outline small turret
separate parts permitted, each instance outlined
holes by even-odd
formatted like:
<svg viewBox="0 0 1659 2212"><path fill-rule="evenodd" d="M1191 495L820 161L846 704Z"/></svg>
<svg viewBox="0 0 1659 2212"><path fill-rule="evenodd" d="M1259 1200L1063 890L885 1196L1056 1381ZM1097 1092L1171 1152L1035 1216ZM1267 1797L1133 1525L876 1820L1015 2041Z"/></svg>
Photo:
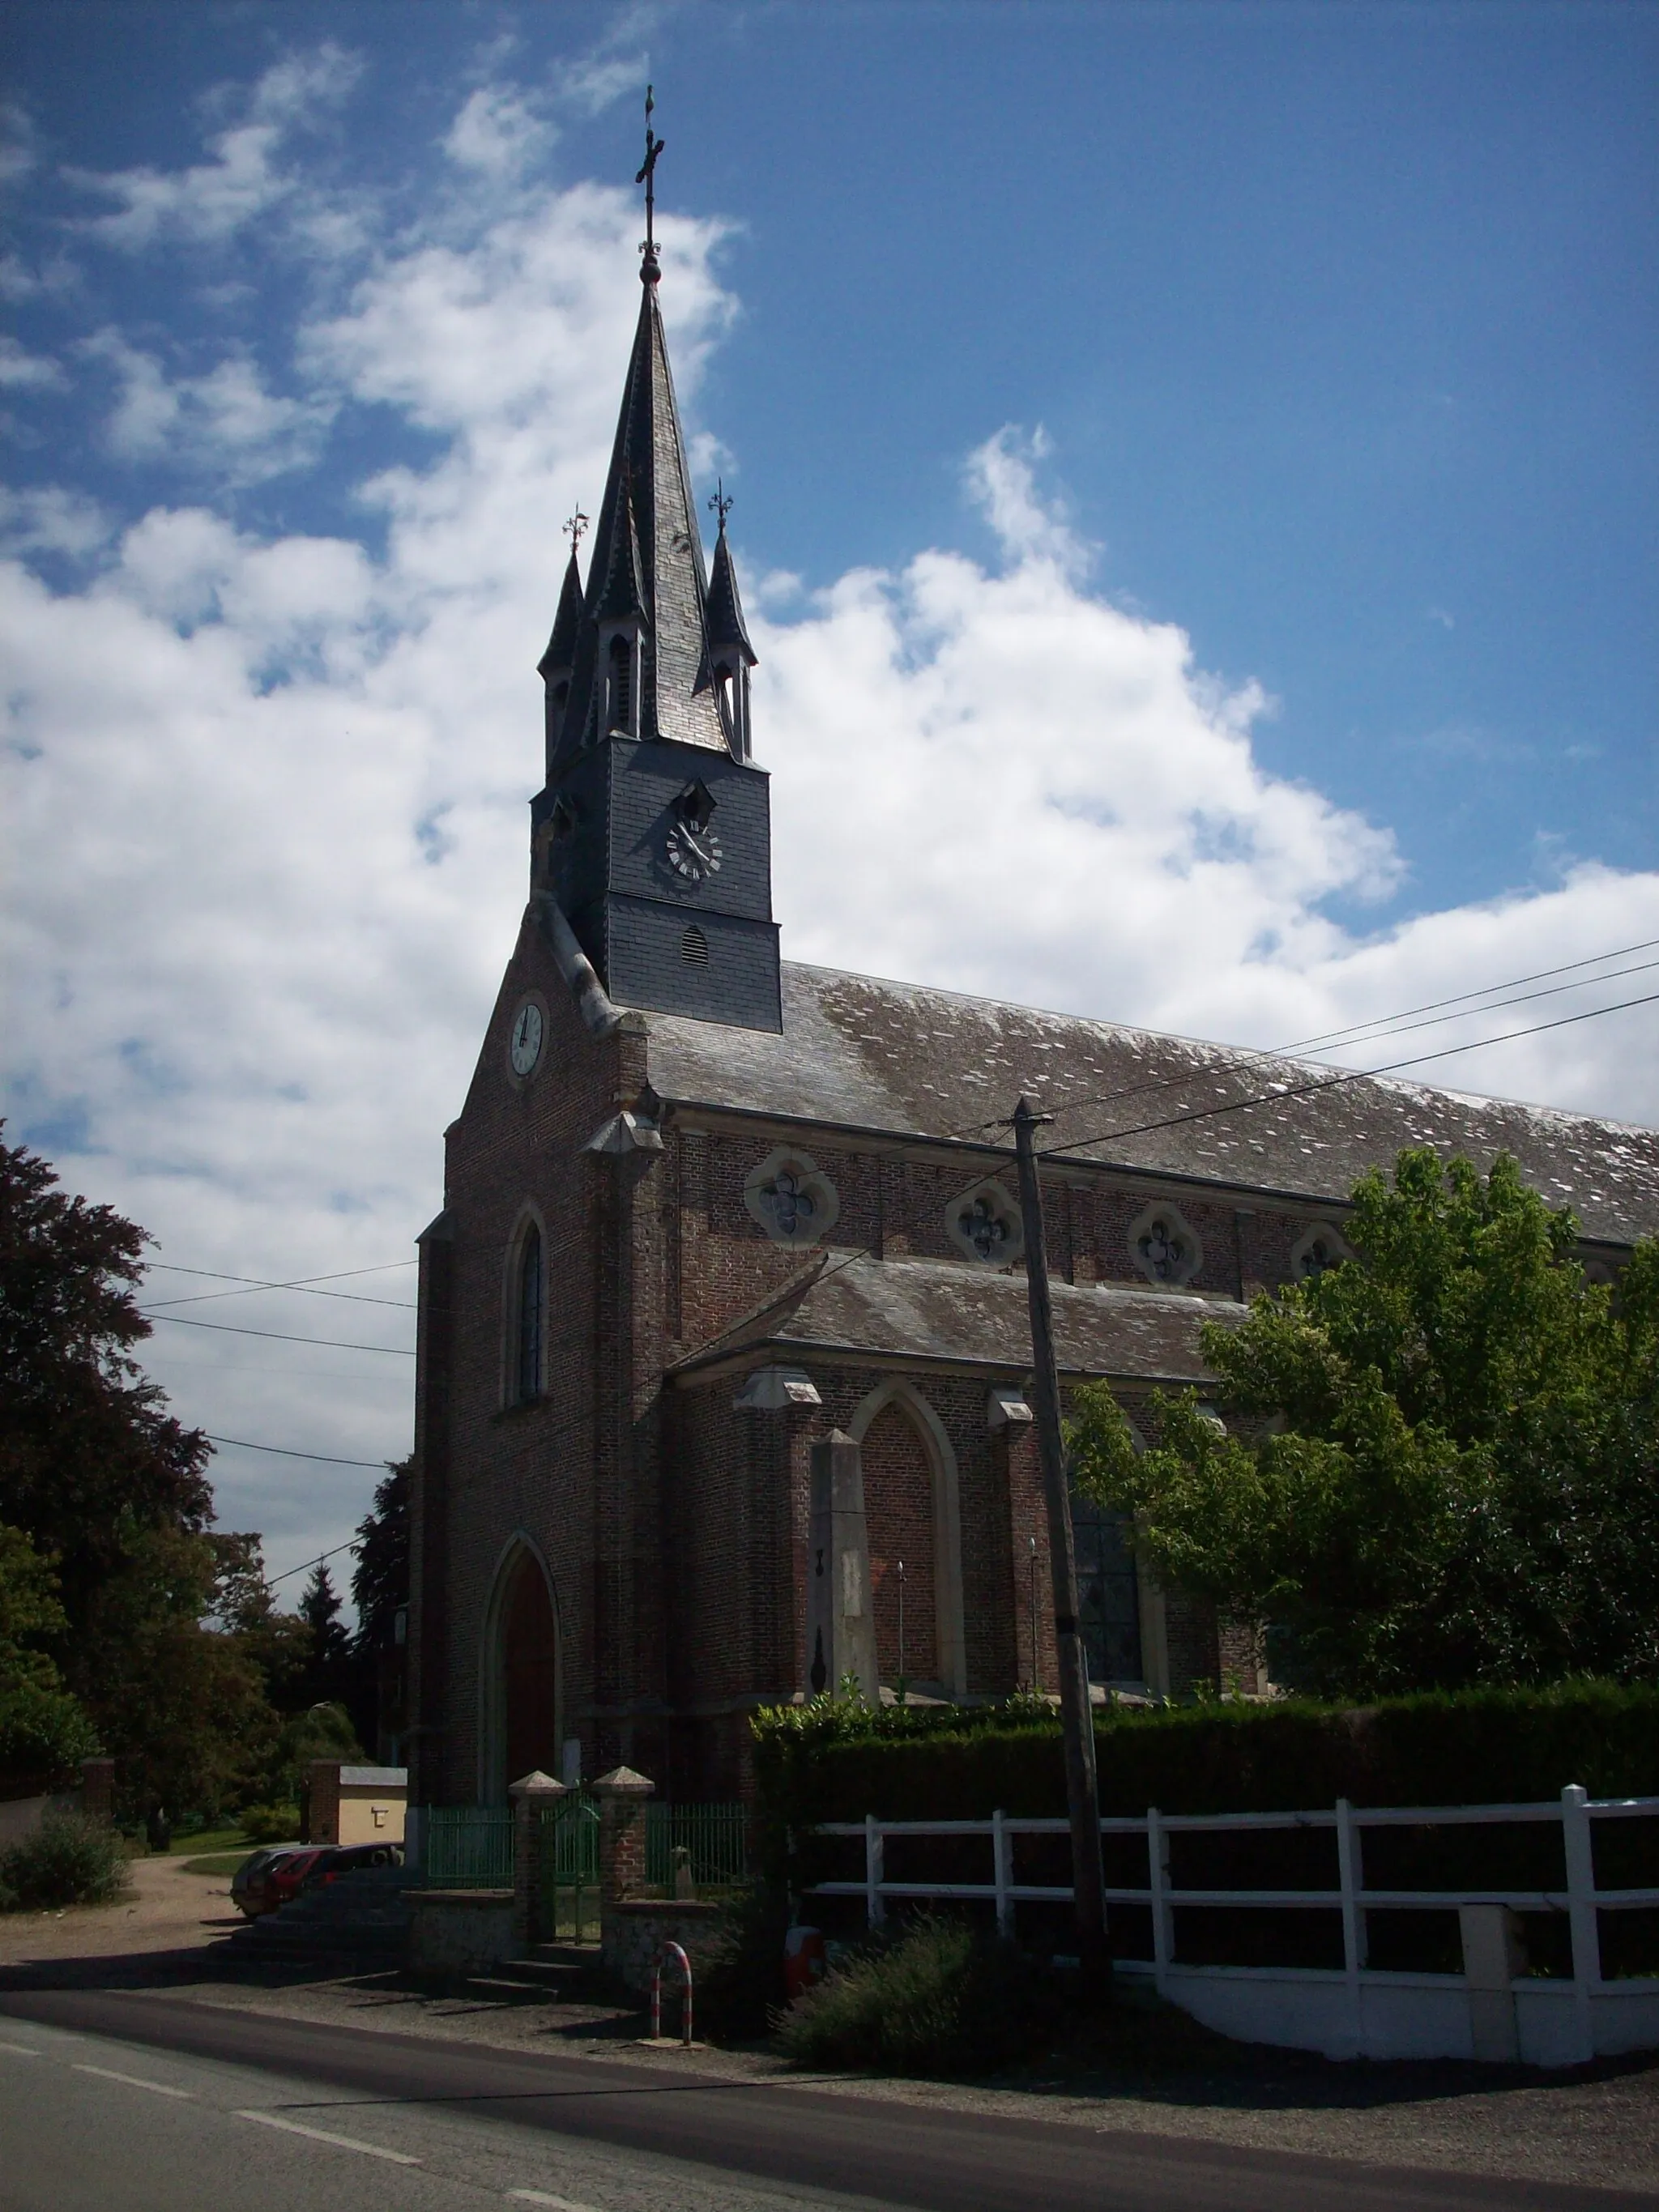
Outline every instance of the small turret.
<svg viewBox="0 0 1659 2212"><path fill-rule="evenodd" d="M550 774L562 732L574 674L577 641L583 610L583 596L576 551L587 520L579 508L564 527L572 538L571 550L550 641L537 667L545 690L546 764Z"/></svg>
<svg viewBox="0 0 1659 2212"><path fill-rule="evenodd" d="M707 659L698 686L713 685L733 758L744 762L752 757L752 742L750 715L750 672L757 659L748 636L726 532L726 520L732 503L720 483L708 504L718 514L719 532L709 584L706 613Z"/></svg>

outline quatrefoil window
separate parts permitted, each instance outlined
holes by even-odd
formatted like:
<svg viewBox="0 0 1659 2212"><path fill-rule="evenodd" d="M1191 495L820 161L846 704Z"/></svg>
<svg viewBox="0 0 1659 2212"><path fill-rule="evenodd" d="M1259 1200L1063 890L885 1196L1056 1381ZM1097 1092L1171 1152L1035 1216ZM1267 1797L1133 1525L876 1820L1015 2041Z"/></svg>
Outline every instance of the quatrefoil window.
<svg viewBox="0 0 1659 2212"><path fill-rule="evenodd" d="M769 1155L745 1178L744 1207L774 1243L797 1249L809 1248L821 1241L838 1218L840 1200L835 1187L806 1154L781 1149Z"/></svg>
<svg viewBox="0 0 1659 2212"><path fill-rule="evenodd" d="M1019 1260L1023 1250L1023 1232L1019 1211L1001 1183L994 1181L981 1184L957 1196L946 1210L945 1226L952 1243L963 1256L981 1265L1003 1267Z"/></svg>
<svg viewBox="0 0 1659 2212"><path fill-rule="evenodd" d="M1291 1249L1291 1273L1296 1281L1310 1280L1342 1264L1353 1256L1352 1249L1338 1231L1327 1223L1318 1222L1310 1224Z"/></svg>
<svg viewBox="0 0 1659 2212"><path fill-rule="evenodd" d="M1131 1224L1127 1237L1131 1255L1139 1271L1152 1282L1162 1287L1180 1287L1194 1280L1203 1263L1200 1241L1175 1206L1160 1204L1146 1207Z"/></svg>

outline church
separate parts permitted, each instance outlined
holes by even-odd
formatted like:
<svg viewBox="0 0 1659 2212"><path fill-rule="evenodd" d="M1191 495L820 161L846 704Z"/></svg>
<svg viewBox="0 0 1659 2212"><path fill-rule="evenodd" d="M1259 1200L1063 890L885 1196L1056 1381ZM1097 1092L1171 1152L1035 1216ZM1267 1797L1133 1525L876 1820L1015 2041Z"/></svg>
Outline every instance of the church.
<svg viewBox="0 0 1659 2212"><path fill-rule="evenodd" d="M1027 1389L1031 1355L1020 1219L1006 1116L1024 1092L1051 1115L1042 1176L1061 1388L1104 1379L1130 1418L1155 1387L1206 1386L1200 1324L1242 1317L1251 1296L1342 1260L1346 1195L1361 1173L1419 1144L1486 1164L1506 1150L1549 1202L1574 1208L1591 1272L1615 1269L1636 1237L1659 1231L1659 1133L1380 1079L1331 1080L1328 1067L782 960L772 905L769 780L751 710L751 647L724 514L706 562L659 312L660 262L647 236L640 314L585 580L575 537L544 655L544 780L531 806L530 896L460 1115L447 1132L444 1209L422 1236L406 1742L414 1802L503 1803L509 1780L538 1767L570 1782L625 1762L678 1801L732 1797L747 1790L750 1713L825 1686L823 1643L808 1648L811 1447L838 1431L860 1447L864 1632L883 1689L971 1703L1054 1683L1046 1518ZM1079 1500L1073 1521L1091 1682L1118 1692L1179 1698L1225 1682L1266 1689L1253 1638L1139 1569L1118 1526Z"/></svg>

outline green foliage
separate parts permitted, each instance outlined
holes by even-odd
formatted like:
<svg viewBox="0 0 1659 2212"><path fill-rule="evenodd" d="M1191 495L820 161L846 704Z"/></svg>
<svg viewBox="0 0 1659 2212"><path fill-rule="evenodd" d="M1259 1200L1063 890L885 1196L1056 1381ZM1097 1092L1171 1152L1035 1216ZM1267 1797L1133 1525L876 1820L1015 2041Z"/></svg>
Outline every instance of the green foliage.
<svg viewBox="0 0 1659 2212"><path fill-rule="evenodd" d="M720 2039L764 2035L775 2012L784 2003L783 1957L789 1918L787 1893L780 1886L760 1880L744 1884L723 1908L714 1938L698 1962L696 1996L696 2018L700 2029Z"/></svg>
<svg viewBox="0 0 1659 2212"><path fill-rule="evenodd" d="M1224 1433L1188 1394L1152 1399L1153 1448L1137 1456L1120 1410L1103 1385L1079 1392L1071 1444L1079 1486L1134 1520L1133 1545L1161 1577L1281 1631L1279 1668L1297 1686L1326 1696L1364 1697L1475 1683L1546 1682L1586 1673L1631 1680L1659 1680L1659 1243L1639 1245L1613 1292L1588 1282L1573 1256L1577 1224L1525 1188L1514 1161L1501 1156L1487 1176L1425 1149L1401 1153L1391 1182L1373 1172L1357 1184L1347 1233L1358 1258L1255 1304L1242 1327L1206 1327L1203 1345L1225 1408L1257 1429L1254 1437Z"/></svg>
<svg viewBox="0 0 1659 2212"><path fill-rule="evenodd" d="M106 1901L125 1887L128 1869L118 1836L112 1830L74 1813L48 1813L38 1829L0 1854L0 1887L13 1901L0 1909L50 1908Z"/></svg>
<svg viewBox="0 0 1659 2212"><path fill-rule="evenodd" d="M298 1802L275 1803L258 1801L243 1808L239 1822L243 1833L252 1845L260 1846L299 1839L301 1816Z"/></svg>
<svg viewBox="0 0 1659 2212"><path fill-rule="evenodd" d="M176 1422L131 1354L151 1328L131 1297L142 1273L145 1232L111 1210L61 1193L49 1164L23 1150L0 1146L0 1517L23 1534L58 1577L56 1623L33 1633L117 1763L118 1798L125 1815L214 1812L267 1754L275 1726L258 1660L231 1632L203 1627L239 1571L234 1547L257 1546L257 1539L213 1539L207 1438ZM46 1743L55 1725L65 1754L76 1740L69 1710L49 1712L52 1684L34 1667L15 1721L20 1741Z"/></svg>
<svg viewBox="0 0 1659 2212"><path fill-rule="evenodd" d="M285 1806L298 1804L302 1790L309 1784L309 1768L313 1760L363 1761L366 1756L344 1706L325 1701L290 1717L282 1727L272 1755L263 1773L258 1801Z"/></svg>
<svg viewBox="0 0 1659 2212"><path fill-rule="evenodd" d="M0 1772L58 1779L98 1749L96 1734L77 1700L69 1692L51 1658L31 1644L60 1632L65 1622L51 1563L36 1551L23 1532L0 1523Z"/></svg>
<svg viewBox="0 0 1659 2212"><path fill-rule="evenodd" d="M1053 1977L1014 1947L948 1918L924 1917L913 1922L893 1941L868 1945L797 1999L777 2021L777 2040L785 2056L799 2069L866 2068L890 2074L951 2076L983 2072L1037 2054L1048 2047L1063 2022L1064 2006Z"/></svg>
<svg viewBox="0 0 1659 2212"><path fill-rule="evenodd" d="M378 1650L392 1642L396 1613L408 1603L410 1518L412 1488L412 1459L388 1464L387 1475L376 1486L371 1510L357 1528L351 1589L359 1623L356 1643L364 1650Z"/></svg>
<svg viewBox="0 0 1659 2212"><path fill-rule="evenodd" d="M1152 1804L1170 1814L1328 1808L1340 1795L1364 1806L1544 1802L1576 1781L1596 1796L1659 1795L1659 1687L1589 1681L1550 1687L1432 1692L1353 1710L1301 1701L1115 1710L1097 1721L1096 1736L1102 1812L1139 1817ZM856 1733L845 1722L833 1736L779 1728L773 1715L757 1717L757 1771L762 1793L763 1827L775 1864L783 1836L830 1820L986 1818L995 1808L1028 1818L1063 1816L1066 1804L1060 1734L1056 1723L1011 1727L994 1710L967 1727Z"/></svg>

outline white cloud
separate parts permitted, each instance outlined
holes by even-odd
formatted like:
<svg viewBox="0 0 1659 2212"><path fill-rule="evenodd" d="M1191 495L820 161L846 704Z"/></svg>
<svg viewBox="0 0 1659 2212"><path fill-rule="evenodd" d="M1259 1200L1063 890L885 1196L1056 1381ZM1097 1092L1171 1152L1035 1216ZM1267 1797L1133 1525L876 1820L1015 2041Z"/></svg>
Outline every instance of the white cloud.
<svg viewBox="0 0 1659 2212"><path fill-rule="evenodd" d="M60 390L67 386L67 379L60 363L49 357L30 354L19 342L9 337L0 337L0 388L16 390Z"/></svg>
<svg viewBox="0 0 1659 2212"><path fill-rule="evenodd" d="M132 345L118 331L107 327L82 343L86 356L109 363L118 380L118 397L105 427L106 443L118 457L136 461L170 457L237 483L257 481L305 465L315 458L337 411L337 402L325 392L298 399L268 391L256 363L243 352L228 353L212 369L199 376L173 378L156 356Z"/></svg>
<svg viewBox="0 0 1659 2212"><path fill-rule="evenodd" d="M525 895L526 799L540 765L539 652L563 562L557 520L598 500L637 303L634 195L587 185L543 191L475 164L416 234L386 240L351 295L296 333L297 398L271 395L241 356L182 379L118 332L94 341L122 380L113 435L131 453L185 462L203 445L222 471L303 456L337 402L385 404L438 441L435 457L357 488L386 526L383 555L339 538L251 536L191 488L117 534L93 502L64 491L20 495L1 515L15 546L104 556L90 581L54 588L17 558L0 568L0 648L9 672L0 772L11 1111L62 1156L66 1178L155 1229L168 1261L283 1278L398 1261L439 1202L442 1128L459 1106ZM1041 447L1001 431L967 462L968 481L1000 538L1000 567L933 548L896 573L854 570L817 599L756 579L758 751L774 774L776 894L788 955L1249 1042L1285 1041L1659 933L1659 879L1579 863L1539 887L1358 938L1328 917L1328 901L1373 898L1399 882L1403 862L1387 831L1262 769L1251 747L1263 695L1206 677L1181 630L1109 604L1088 586L1088 552L1032 477ZM408 1445L407 1362L166 1328L147 1355L186 1416L222 1434L370 1459ZM1659 1117L1653 1025L1613 1018L1447 1063L1446 1079L1636 1117ZM224 1455L216 1471L228 1522L265 1527L278 1565L349 1534L374 1477ZM682 400L694 418L700 368L732 312L711 270L719 224L669 222L663 295ZM383 1309L249 1303L184 1311L304 1335L408 1345L408 1318ZM302 72L259 93L241 130L284 129L309 97ZM191 204L157 201L149 235L216 236L205 185Z"/></svg>
<svg viewBox="0 0 1659 2212"><path fill-rule="evenodd" d="M136 252L167 240L200 244L222 243L253 221L295 202L313 245L329 235L327 225L317 222L316 195L295 168L279 161L291 136L330 116L349 94L362 69L359 59L330 41L307 54L289 56L266 71L246 98L240 118L207 141L211 159L181 171L165 172L149 166L114 172L68 169L67 179L88 192L118 203L115 213L91 219L83 228L109 246ZM222 107L240 98L227 92L216 103Z"/></svg>
<svg viewBox="0 0 1659 2212"><path fill-rule="evenodd" d="M518 174L552 144L556 135L550 125L535 114L520 93L500 85L486 84L471 93L442 142L444 150L459 167L481 172L493 179Z"/></svg>

